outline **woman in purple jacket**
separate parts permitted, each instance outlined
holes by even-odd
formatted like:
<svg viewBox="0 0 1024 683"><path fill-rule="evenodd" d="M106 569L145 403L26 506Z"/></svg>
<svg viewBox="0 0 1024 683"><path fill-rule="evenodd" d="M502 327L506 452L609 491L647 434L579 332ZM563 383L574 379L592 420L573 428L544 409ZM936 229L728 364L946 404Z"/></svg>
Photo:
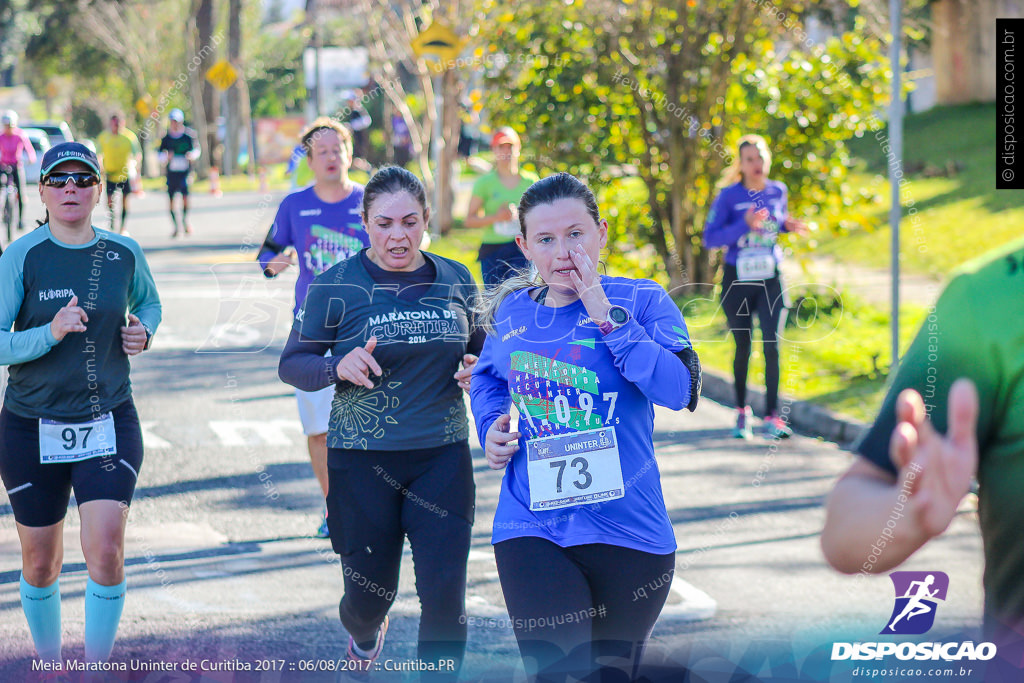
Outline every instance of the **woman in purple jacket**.
<svg viewBox="0 0 1024 683"><path fill-rule="evenodd" d="M765 355L766 401L765 433L770 438L786 438L792 434L778 410L779 363L778 334L784 325L788 302L784 294L779 267L783 253L776 240L780 232L806 233L805 224L787 215L787 187L782 183L768 178L771 156L764 139L756 135L748 135L741 138L738 150L738 159L725 174L726 185L715 199L704 232L704 246L709 247L726 247L722 293L722 305L736 343L734 367L737 419L734 437L751 439L751 411L746 402L746 384L755 315L759 321Z"/></svg>

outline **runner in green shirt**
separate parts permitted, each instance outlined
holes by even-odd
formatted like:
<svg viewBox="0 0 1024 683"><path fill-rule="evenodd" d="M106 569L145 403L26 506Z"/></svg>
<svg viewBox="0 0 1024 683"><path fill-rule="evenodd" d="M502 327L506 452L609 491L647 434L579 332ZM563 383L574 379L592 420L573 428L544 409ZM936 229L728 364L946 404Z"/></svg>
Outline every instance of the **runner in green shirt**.
<svg viewBox="0 0 1024 683"><path fill-rule="evenodd" d="M504 127L497 130L492 139L491 146L495 154L495 168L478 179L474 185L465 225L469 228L485 228L479 253L484 285L488 287L496 286L512 275L514 270L528 267L528 262L515 242L515 236L521 233L516 207L523 193L539 178L534 173L519 170L520 138L512 128Z"/></svg>
<svg viewBox="0 0 1024 683"><path fill-rule="evenodd" d="M1024 517L1024 350L1024 238L965 265L949 283L922 326L893 379L877 421L854 450L861 456L840 479L829 499L822 543L826 558L835 568L848 573L881 573L896 567L950 524L975 475L979 483L979 516L985 556L985 626L988 634L1004 642L1007 635L1024 633L1024 541L1019 521Z"/></svg>

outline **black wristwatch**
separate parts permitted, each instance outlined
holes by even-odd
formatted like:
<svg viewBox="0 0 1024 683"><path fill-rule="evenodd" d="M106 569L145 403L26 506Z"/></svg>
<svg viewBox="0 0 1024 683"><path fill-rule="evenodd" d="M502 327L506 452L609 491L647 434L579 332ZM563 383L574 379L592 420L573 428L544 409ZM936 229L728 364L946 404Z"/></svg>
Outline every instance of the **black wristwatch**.
<svg viewBox="0 0 1024 683"><path fill-rule="evenodd" d="M608 319L598 325L602 335L606 335L626 324L629 320L631 316L628 310L620 306L612 305L607 314Z"/></svg>

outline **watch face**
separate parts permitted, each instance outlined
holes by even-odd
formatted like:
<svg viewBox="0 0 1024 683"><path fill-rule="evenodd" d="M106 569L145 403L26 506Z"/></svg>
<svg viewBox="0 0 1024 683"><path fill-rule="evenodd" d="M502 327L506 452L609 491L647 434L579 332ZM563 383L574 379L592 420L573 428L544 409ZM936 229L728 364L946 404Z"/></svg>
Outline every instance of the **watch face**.
<svg viewBox="0 0 1024 683"><path fill-rule="evenodd" d="M620 325L628 321L629 315L628 311L622 307L614 306L609 309L609 318L614 324Z"/></svg>

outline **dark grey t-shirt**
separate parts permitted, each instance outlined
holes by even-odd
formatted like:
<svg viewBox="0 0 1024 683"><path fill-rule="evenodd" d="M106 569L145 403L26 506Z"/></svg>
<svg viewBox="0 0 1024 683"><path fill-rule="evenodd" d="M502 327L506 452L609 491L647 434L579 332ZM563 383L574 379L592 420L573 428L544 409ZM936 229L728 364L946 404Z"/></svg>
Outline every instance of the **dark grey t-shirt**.
<svg viewBox="0 0 1024 683"><path fill-rule="evenodd" d="M4 400L7 409L24 417L69 420L86 420L110 410L130 398L129 359L122 349L121 327L126 324L126 312L134 313L152 334L161 320L161 307L156 288L142 250L133 239L94 227L95 237L85 245L67 245L56 240L46 224L11 244L0 259L0 364L9 364L10 379ZM59 343L52 334L49 326L54 317L75 295L88 316L85 332L68 333Z"/></svg>
<svg viewBox="0 0 1024 683"><path fill-rule="evenodd" d="M330 384L336 376L335 367L342 357L374 336L378 339L372 355L383 371L381 378L371 373L374 389L338 381L329 424L328 447L367 450L403 450L431 448L468 439L468 422L462 393L453 377L465 353L473 323L472 308L477 289L467 268L458 262L424 252L438 273L432 286L415 285L422 295L407 301L392 288L378 286L363 264L359 254L337 264L314 280L293 325L300 347L307 347L308 354L284 354L280 369L281 378L303 390L315 390ZM319 356L329 348L332 355L318 362L315 373L308 372L310 355Z"/></svg>

